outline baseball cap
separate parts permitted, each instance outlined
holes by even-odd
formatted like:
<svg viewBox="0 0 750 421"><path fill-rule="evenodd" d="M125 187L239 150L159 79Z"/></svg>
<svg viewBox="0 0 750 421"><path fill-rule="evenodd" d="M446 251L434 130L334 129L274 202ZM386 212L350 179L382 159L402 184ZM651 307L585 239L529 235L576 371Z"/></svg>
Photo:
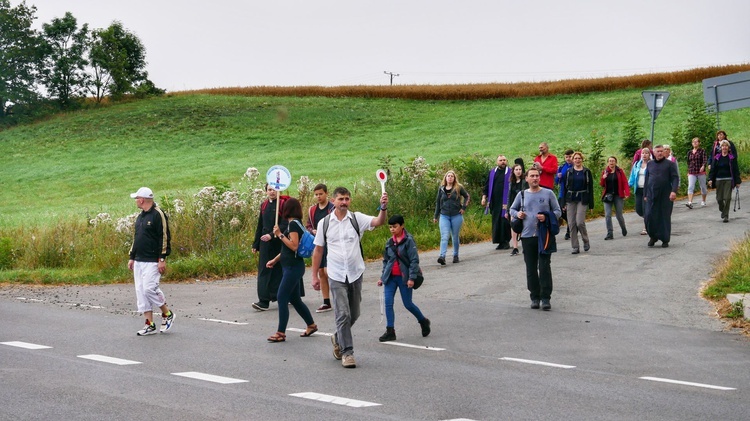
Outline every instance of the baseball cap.
<svg viewBox="0 0 750 421"><path fill-rule="evenodd" d="M153 193L151 189L147 187L141 187L137 192L129 194L131 198L144 198L153 199L154 197Z"/></svg>

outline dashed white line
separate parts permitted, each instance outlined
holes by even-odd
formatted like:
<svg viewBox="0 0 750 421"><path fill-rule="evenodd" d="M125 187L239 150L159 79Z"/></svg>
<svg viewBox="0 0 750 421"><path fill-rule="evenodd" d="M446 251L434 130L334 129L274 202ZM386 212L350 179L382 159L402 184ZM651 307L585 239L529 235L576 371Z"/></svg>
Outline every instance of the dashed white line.
<svg viewBox="0 0 750 421"><path fill-rule="evenodd" d="M417 345L409 344L393 341L387 341L385 342L381 342L381 344L397 346L406 347L425 350L434 351L444 351L445 349L446 348L433 347L422 345Z"/></svg>
<svg viewBox="0 0 750 421"><path fill-rule="evenodd" d="M329 337L333 335L332 333L320 332L316 332L312 335L315 336L327 336ZM294 328L287 328L286 331L298 332L302 333L306 331L306 329Z"/></svg>
<svg viewBox="0 0 750 421"><path fill-rule="evenodd" d="M304 392L300 393L295 393L288 395L291 396L307 399L325 402L357 408L376 406L381 406L382 404L371 402L363 401L341 397L316 393L314 392Z"/></svg>
<svg viewBox="0 0 750 421"><path fill-rule="evenodd" d="M103 309L106 307L96 305L92 305L76 303L64 303L65 305L72 306L80 307L85 308L99 309Z"/></svg>
<svg viewBox="0 0 750 421"><path fill-rule="evenodd" d="M208 381L223 384L229 384L249 382L245 380L220 376L197 372L182 372L180 373L170 373L173 375L185 377L200 380Z"/></svg>
<svg viewBox="0 0 750 421"><path fill-rule="evenodd" d="M551 367L569 369L574 368L577 366L566 365L534 360L523 359L507 357L503 357L499 359L501 360L510 361L530 364L547 366Z"/></svg>
<svg viewBox="0 0 750 421"><path fill-rule="evenodd" d="M238 325L246 325L249 323L243 322L237 322L208 318L200 318L197 320L207 321L225 324Z"/></svg>
<svg viewBox="0 0 750 421"><path fill-rule="evenodd" d="M53 347L48 346L29 343L17 341L11 341L9 342L4 342L0 343L0 344L17 347L27 349L33 350L44 349L50 349Z"/></svg>
<svg viewBox="0 0 750 421"><path fill-rule="evenodd" d="M44 302L44 300L38 299L29 298L21 297L16 297L17 300L21 300L33 302Z"/></svg>
<svg viewBox="0 0 750 421"><path fill-rule="evenodd" d="M101 355L95 354L89 354L85 355L78 355L77 357L79 358L102 362L119 365L128 365L141 364L141 362L123 359Z"/></svg>
<svg viewBox="0 0 750 421"><path fill-rule="evenodd" d="M653 377L639 377L639 379L668 383L682 385L698 387L711 389L728 391L729 390L736 390L736 388L697 383L670 379Z"/></svg>

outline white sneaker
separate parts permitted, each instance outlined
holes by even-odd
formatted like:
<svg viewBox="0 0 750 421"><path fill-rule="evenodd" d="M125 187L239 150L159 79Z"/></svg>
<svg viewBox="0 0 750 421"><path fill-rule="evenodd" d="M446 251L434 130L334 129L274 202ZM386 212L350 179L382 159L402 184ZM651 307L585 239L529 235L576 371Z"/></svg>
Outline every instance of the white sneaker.
<svg viewBox="0 0 750 421"><path fill-rule="evenodd" d="M174 320L175 314L173 311L170 311L170 315L167 317L162 317L162 320L160 332L163 333L167 332L172 326Z"/></svg>
<svg viewBox="0 0 750 421"><path fill-rule="evenodd" d="M705 207L706 205L706 204L703 200L701 203L701 207Z"/></svg>
<svg viewBox="0 0 750 421"><path fill-rule="evenodd" d="M144 336L156 334L157 332L154 322L151 323L144 326L141 330L137 331L137 335L140 336Z"/></svg>

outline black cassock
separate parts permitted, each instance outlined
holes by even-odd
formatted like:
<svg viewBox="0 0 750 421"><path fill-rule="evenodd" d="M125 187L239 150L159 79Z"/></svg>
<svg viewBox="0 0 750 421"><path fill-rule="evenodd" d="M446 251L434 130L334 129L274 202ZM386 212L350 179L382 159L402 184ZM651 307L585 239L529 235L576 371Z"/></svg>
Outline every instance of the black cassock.
<svg viewBox="0 0 750 421"><path fill-rule="evenodd" d="M660 161L653 160L648 163L646 172L644 194L645 202L644 217L646 224L646 229L650 238L662 241L664 243L669 243L671 235L671 216L673 207L673 203L669 198L671 192L676 192L679 185L679 176L677 165L668 159L665 158Z"/></svg>
<svg viewBox="0 0 750 421"><path fill-rule="evenodd" d="M492 218L492 242L496 244L509 243L511 236L510 223L506 216L508 211L503 212L503 203L506 185L505 180L506 175L504 170L497 169L494 173L494 177L492 189L491 201L489 205ZM486 188L489 189L489 182Z"/></svg>

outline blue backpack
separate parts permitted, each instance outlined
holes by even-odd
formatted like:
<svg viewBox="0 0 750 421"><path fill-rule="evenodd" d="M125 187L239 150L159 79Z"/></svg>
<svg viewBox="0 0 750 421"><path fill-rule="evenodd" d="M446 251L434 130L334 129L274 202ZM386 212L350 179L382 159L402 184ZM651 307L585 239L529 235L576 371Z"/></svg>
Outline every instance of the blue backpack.
<svg viewBox="0 0 750 421"><path fill-rule="evenodd" d="M295 219L294 222L302 229L303 233L300 239L296 253L298 257L307 258L311 257L315 248L314 240L314 236L307 230L303 227L299 221Z"/></svg>

